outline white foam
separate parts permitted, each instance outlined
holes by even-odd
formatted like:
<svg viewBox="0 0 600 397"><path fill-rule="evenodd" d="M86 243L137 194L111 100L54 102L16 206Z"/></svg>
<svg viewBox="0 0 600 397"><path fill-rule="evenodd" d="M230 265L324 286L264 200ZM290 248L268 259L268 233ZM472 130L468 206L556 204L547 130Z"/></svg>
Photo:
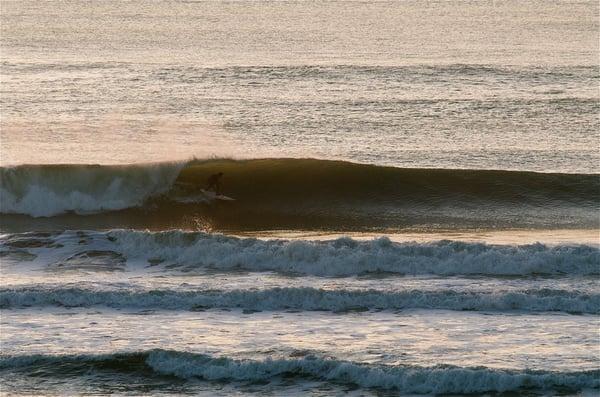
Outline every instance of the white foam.
<svg viewBox="0 0 600 397"><path fill-rule="evenodd" d="M598 369L576 372L562 372L498 369L483 367L461 367L446 365L427 367L403 365L368 364L324 358L312 355L301 358L269 358L262 360L240 360L227 357L215 357L205 354L160 350L152 350L144 352L120 353L97 355L32 355L0 357L0 369L8 369L44 367L44 376L63 376L64 365L74 365L81 370L88 368L92 374L96 363L102 362L104 370L120 371L127 367L145 365L159 375L170 375L185 379L198 379L222 382L267 382L284 376L288 379L292 376L342 384L350 384L362 387L395 390L405 393L430 394L470 394L492 392L547 391L577 392L600 388L600 373Z"/></svg>
<svg viewBox="0 0 600 397"><path fill-rule="evenodd" d="M113 166L58 166L54 167L26 166L0 168L0 175L2 183L0 187L0 212L30 215L36 217L47 217L71 211L81 214L123 209L141 205L150 197L167 192L175 180L185 163L163 163L151 165Z"/></svg>
<svg viewBox="0 0 600 397"><path fill-rule="evenodd" d="M600 273L600 250L594 247L579 245L563 245L550 247L539 243L519 246L445 241L426 243L394 243L385 237L367 241L361 241L345 238L322 242L312 241L265 240L229 237L220 235L174 231L156 233L120 230L107 233L110 237L116 239L114 249L129 258L159 259L166 263L177 265L187 270L209 268L223 270L277 271L322 276L348 276L374 272L385 272L405 274L472 275L522 276L539 274L552 275L596 275Z"/></svg>
<svg viewBox="0 0 600 397"><path fill-rule="evenodd" d="M267 381L275 377L289 374L342 383L350 383L369 388L395 389L404 392L424 394L457 393L466 394L471 393L516 391L522 388L548 390L559 387L577 390L600 387L600 381L598 371L563 373L540 371L516 371L492 369L483 367L465 368L443 365L431 367L374 365L363 365L351 362L319 358L312 356L300 359L268 359L263 361L245 360L235 360L227 358L214 358L210 356L157 350L149 354L146 363L156 371L162 374L174 375L183 378L199 378L218 381L230 380L241 381Z"/></svg>
<svg viewBox="0 0 600 397"><path fill-rule="evenodd" d="M35 234L20 234L6 235L0 238L0 249L9 255L14 244L22 248L28 245L34 248L23 248L35 256L37 267L61 263L90 250L109 251L114 252L124 257L130 269L136 268L141 271L150 263L160 263L172 270L204 272L208 270L231 271L269 271L320 276L351 276L372 273L385 273L411 275L443 275L530 276L535 275L558 276L596 276L600 274L600 250L597 246L579 245L563 245L549 246L539 243L524 245L497 245L452 241L422 242L392 242L386 237L365 241L354 240L346 237L328 241L288 240L263 240L251 238L239 238L213 234L176 231L162 232L116 230L108 232L66 232L40 240ZM86 236L82 246L80 234ZM34 247L41 244L41 248Z"/></svg>
<svg viewBox="0 0 600 397"><path fill-rule="evenodd" d="M535 290L484 292L468 292L446 289L431 291L406 290L402 291L356 290L327 290L307 287L293 288L273 288L262 290L195 290L189 291L167 290L137 290L133 289L105 290L64 287L29 286L13 289L5 288L0 290L0 308L11 308L54 306L78 307L101 306L120 308L183 310L192 310L216 308L236 308L260 311L265 310L325 310L338 312L360 310L438 309L488 311L556 311L600 314L600 295L561 290Z"/></svg>

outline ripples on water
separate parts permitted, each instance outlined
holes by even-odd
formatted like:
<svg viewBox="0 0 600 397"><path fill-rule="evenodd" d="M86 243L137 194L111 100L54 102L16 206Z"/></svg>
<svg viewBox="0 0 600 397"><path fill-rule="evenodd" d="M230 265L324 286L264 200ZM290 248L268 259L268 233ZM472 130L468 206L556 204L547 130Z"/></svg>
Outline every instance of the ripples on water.
<svg viewBox="0 0 600 397"><path fill-rule="evenodd" d="M598 172L598 99L597 4L590 2L563 4L531 1L460 5L455 3L423 4L418 2L380 3L272 4L164 2L159 5L116 2L92 5L74 2L47 5L30 2L8 3L3 7L3 28L2 163L123 163L186 159L192 156L269 157L296 156L340 159L406 167L504 169L567 172Z"/></svg>

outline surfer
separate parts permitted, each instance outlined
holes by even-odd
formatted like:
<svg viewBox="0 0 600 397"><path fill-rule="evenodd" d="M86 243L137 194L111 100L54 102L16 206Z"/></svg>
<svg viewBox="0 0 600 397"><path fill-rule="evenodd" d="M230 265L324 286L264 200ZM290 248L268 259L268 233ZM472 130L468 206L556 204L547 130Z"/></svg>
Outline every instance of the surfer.
<svg viewBox="0 0 600 397"><path fill-rule="evenodd" d="M207 182L207 186L206 190L212 190L218 195L222 194L221 193L221 181L220 181L223 175L224 175L223 172L219 172L219 173L211 175L208 179Z"/></svg>

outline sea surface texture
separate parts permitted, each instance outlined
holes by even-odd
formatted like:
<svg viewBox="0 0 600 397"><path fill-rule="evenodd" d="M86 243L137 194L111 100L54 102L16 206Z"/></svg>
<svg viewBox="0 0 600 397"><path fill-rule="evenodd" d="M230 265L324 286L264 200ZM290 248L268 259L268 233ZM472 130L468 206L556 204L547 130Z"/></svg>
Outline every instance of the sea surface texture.
<svg viewBox="0 0 600 397"><path fill-rule="evenodd" d="M599 5L596 1L382 2L161 1L148 2L0 1L0 395L93 395L394 396L398 395L595 396L600 393L600 131ZM204 191L208 176L223 171L223 194L235 200L224 200Z"/></svg>

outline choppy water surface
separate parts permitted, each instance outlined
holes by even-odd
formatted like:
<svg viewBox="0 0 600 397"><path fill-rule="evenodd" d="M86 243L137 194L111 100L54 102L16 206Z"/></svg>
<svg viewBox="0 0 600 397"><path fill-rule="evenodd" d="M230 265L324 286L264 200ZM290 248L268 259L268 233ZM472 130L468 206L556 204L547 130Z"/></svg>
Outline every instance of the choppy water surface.
<svg viewBox="0 0 600 397"><path fill-rule="evenodd" d="M600 231L598 11L598 2L511 1L482 3L374 2L42 2L2 2L0 17L1 80L0 179L0 393L8 395L357 395L597 395L599 391ZM208 175L225 171L223 191L235 201L221 201L202 191Z"/></svg>
<svg viewBox="0 0 600 397"><path fill-rule="evenodd" d="M598 18L598 4L591 2L516 1L473 4L458 2L426 3L415 1L404 2L250 3L165 1L158 4L112 2L99 4L71 1L53 5L35 2L4 2L2 16L2 127L3 153L1 163L114 163L151 162L213 155L239 158L292 156L330 158L404 167L506 169L584 173L598 171Z"/></svg>

